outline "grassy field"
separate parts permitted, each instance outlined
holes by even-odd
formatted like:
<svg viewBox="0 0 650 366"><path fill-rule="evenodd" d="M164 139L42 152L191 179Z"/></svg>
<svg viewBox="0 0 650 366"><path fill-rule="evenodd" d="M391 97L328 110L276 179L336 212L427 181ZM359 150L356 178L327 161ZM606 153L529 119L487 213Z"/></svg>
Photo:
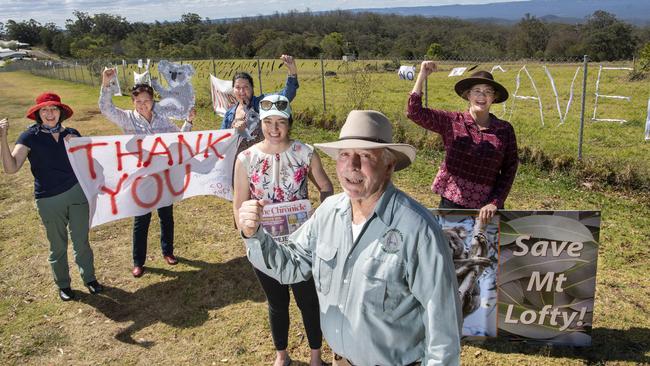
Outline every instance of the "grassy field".
<svg viewBox="0 0 650 366"><path fill-rule="evenodd" d="M629 96L631 101L599 98L597 118L626 119L626 123L591 121L594 110L596 82L600 63L589 63L588 69L583 146L583 163L589 165L596 165L582 174L586 178L609 180L615 187L620 180L635 181L635 177L641 177L641 185L650 183L650 143L643 141L650 87L650 80L628 81L628 70L602 70L599 94ZM560 113L565 114L576 69L580 67L574 86L573 100L562 125L552 87L544 69L545 64L537 62L499 64L505 72L495 71L495 77L507 87L511 94L515 93L517 76L520 72L520 87L517 94L521 96L538 96L525 72L520 70L525 64L541 97L543 124L538 101L511 98L502 106L495 106L492 111L498 116L511 121L516 130L520 146L543 153L557 165L574 161L577 157L583 74L582 64L547 64L557 88ZM325 88L327 112L341 121L350 109L372 108L381 110L402 124L414 140L425 132L403 117L407 95L412 87L412 82L398 79L396 72L382 72L385 60L367 60L352 62L324 60L324 70L336 74L325 78ZM257 60L199 60L183 62L192 64L197 71L193 81L199 105L210 108L209 74L213 73L223 79L230 79L237 70L248 71L256 81L255 93L259 93L260 80ZM297 60L301 90L294 106L299 110L311 109L316 115L323 112L320 60ZM438 73L431 75L429 82L429 106L436 108L454 110L466 109L466 103L453 93L453 86L459 78L446 76L453 67L474 65L460 62L441 62ZM260 60L262 90L270 93L282 88L286 75L286 68L280 65L280 60ZM78 80L98 85L97 77L91 78L87 68L74 66L69 68L58 68L54 74L59 78ZM124 68L118 63L121 84L133 85L132 72L140 70L133 63ZM631 61L602 66L633 67ZM496 63L477 64L477 69L491 69ZM621 175L616 179L610 179L607 175ZM158 77L157 69L153 68L152 75ZM402 61L406 65L418 62ZM123 69L129 77L124 79Z"/></svg>
<svg viewBox="0 0 650 366"><path fill-rule="evenodd" d="M58 299L47 262L47 241L33 203L33 179L27 166L15 175L0 174L0 255L0 358L4 364L144 364L255 365L270 364L274 357L263 294L245 256L245 250L233 227L230 203L213 197L195 197L176 204L176 252L181 259L179 266L171 267L165 265L158 248L158 224L152 224L146 275L138 280L131 277L131 220L122 220L95 228L91 233L98 279L109 288L100 296L88 296L73 265L70 273L79 299L65 304ZM612 188L590 189L570 174L548 173L526 163L521 168L506 207L513 209L566 209L603 210L593 330L593 346L581 349L497 343L463 344L462 363L470 365L553 365L650 364L650 250L646 244L650 239L650 201L646 195ZM97 113L97 88L14 72L0 74L0 117L8 116L12 124L9 138L12 142L30 121L23 117L37 93L47 90L57 91L74 109L75 115L68 124L86 135L110 135L120 132ZM436 151L419 152L415 165L395 176L396 185L429 207L437 206L437 199L428 189L442 155ZM308 347L297 308L292 304L289 350L299 366L308 360ZM334 139L335 133L298 124L292 134L309 144ZM294 109L299 110L314 103L315 82L306 71ZM440 90L450 102L439 102L444 108L463 108L462 103L449 97L453 81L440 74L429 83L430 91L440 82ZM199 108L195 129L213 129L219 123L206 106ZM534 141L532 134L558 130L549 117L546 129L534 130L532 116L529 130L516 128L520 141ZM410 84L396 80L386 84L391 93L402 98L395 106L402 108ZM336 85L332 80L332 93L340 97L343 111L346 92L342 80ZM588 132L602 126L621 129L608 134L614 140L628 126L591 124ZM366 107L383 108L384 95L377 92ZM334 178L332 160L323 157L328 173ZM635 154L645 157L643 144L639 143ZM129 106L129 98L117 98L119 105ZM619 159L617 150L602 158ZM437 99L431 94L430 103Z"/></svg>

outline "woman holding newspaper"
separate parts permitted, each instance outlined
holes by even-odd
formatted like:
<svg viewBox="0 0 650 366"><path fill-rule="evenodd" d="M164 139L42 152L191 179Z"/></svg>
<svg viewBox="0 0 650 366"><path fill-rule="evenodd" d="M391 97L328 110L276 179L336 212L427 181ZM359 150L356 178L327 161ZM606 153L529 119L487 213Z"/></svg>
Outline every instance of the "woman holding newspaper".
<svg viewBox="0 0 650 366"><path fill-rule="evenodd" d="M116 69L106 69L103 73L103 77L99 100L99 106L101 113L123 130L125 134L153 135L159 133L187 131L191 131L195 112L194 108L190 112L181 129L175 124L162 114L158 113L155 107L153 88L146 84L136 84L131 90L131 94L134 110L124 110L115 106L112 101L111 85L115 82L116 74ZM133 264L132 275L137 278L142 276L144 272L144 264L146 259L148 231L152 213L134 217L133 236ZM160 224L161 249L164 260L170 265L176 265L178 261L174 254L174 234L173 205L157 208Z"/></svg>
<svg viewBox="0 0 650 366"><path fill-rule="evenodd" d="M34 180L34 191L37 209L43 223L49 243L49 261L60 299L67 302L76 296L71 288L67 253L68 231L72 240L75 261L83 281L92 295L103 291L103 286L95 279L94 258L89 242L89 205L69 161L64 142L71 138L80 136L79 132L72 128L62 126L62 122L73 115L73 110L62 102L58 95L51 93L43 93L36 98L36 104L28 110L26 117L36 121L19 136L13 150L10 150L7 139L9 124L7 119L0 120L0 149L4 171L9 174L14 174L20 170L27 158L30 162L31 170Z"/></svg>
<svg viewBox="0 0 650 366"><path fill-rule="evenodd" d="M264 199L276 203L308 199L307 178L319 188L321 201L333 193L332 184L325 172L320 159L313 147L296 140L292 140L289 135L292 122L291 109L288 98L282 95L268 95L259 102L261 129L264 139L239 154L235 163L233 210L236 218L243 202L250 199ZM291 360L286 350L288 340L289 318L289 287L291 287L298 306L301 312L311 351L310 366L322 366L321 353L322 334L320 327L319 305L313 279L290 285L283 285L274 279L254 269L268 300L269 316L273 340L277 351L274 366L285 366L290 364Z"/></svg>

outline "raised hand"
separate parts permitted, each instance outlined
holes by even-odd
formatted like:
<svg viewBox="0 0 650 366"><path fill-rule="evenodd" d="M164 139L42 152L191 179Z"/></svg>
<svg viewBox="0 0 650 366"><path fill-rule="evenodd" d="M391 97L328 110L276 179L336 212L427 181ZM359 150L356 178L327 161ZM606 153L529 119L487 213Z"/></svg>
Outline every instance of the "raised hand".
<svg viewBox="0 0 650 366"><path fill-rule="evenodd" d="M110 86L110 83L112 79L116 77L117 72L115 68L107 68L103 71L102 76L102 84L105 88L106 87Z"/></svg>
<svg viewBox="0 0 650 366"><path fill-rule="evenodd" d="M425 77L427 77L432 73L437 70L437 66L435 62L433 61L424 61L421 63L420 74L421 74Z"/></svg>
<svg viewBox="0 0 650 366"><path fill-rule="evenodd" d="M4 119L0 120L0 136L2 137L6 137L8 133L9 127L9 122L7 118L2 118Z"/></svg>
<svg viewBox="0 0 650 366"><path fill-rule="evenodd" d="M290 75L297 75L297 67L294 59L293 56L283 54L280 58L287 67L288 73Z"/></svg>

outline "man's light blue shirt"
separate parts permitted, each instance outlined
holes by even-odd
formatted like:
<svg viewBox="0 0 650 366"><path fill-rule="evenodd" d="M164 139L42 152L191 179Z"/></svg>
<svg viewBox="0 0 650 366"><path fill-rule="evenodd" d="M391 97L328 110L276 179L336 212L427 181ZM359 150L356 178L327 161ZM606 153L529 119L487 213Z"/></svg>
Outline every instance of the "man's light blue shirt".
<svg viewBox="0 0 650 366"><path fill-rule="evenodd" d="M251 238L245 239L248 258L256 268L286 284L304 281L313 275L319 299L323 334L333 351L358 365L404 365L421 360L423 365L456 365L460 363L460 338L462 319L452 258L448 244L438 223L428 210L389 183L357 239L353 242L351 226L352 214L350 199L344 193L333 196L324 201L309 220L291 236L287 245L278 245L262 228Z"/></svg>

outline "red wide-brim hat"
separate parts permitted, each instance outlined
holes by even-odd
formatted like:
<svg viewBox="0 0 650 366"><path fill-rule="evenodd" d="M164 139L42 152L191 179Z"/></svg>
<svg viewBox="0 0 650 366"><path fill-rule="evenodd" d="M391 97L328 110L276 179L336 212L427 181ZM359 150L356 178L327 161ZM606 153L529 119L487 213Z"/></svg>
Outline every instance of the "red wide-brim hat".
<svg viewBox="0 0 650 366"><path fill-rule="evenodd" d="M62 109L62 115L60 121L70 118L73 114L73 110L67 105L62 103L60 98L56 93L46 92L39 95L36 99L36 105L32 106L26 113L26 117L33 120L36 120L36 113L42 108L48 106L56 106Z"/></svg>

